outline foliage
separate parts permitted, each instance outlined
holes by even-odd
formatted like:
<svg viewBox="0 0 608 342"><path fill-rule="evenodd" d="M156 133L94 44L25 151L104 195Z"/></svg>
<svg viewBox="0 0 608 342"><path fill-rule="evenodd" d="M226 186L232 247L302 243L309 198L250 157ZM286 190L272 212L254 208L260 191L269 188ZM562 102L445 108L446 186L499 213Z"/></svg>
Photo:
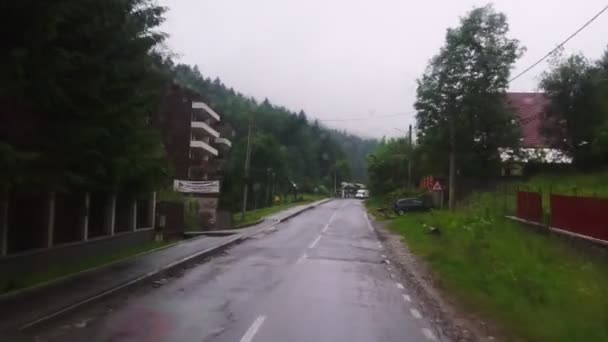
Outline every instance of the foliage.
<svg viewBox="0 0 608 342"><path fill-rule="evenodd" d="M575 164L580 168L591 168L600 166L608 163L608 81L608 50L601 61L592 63L581 55L573 55L565 59L556 58L550 71L543 74L540 86L547 95L550 101L546 113L547 119L543 128L544 133L549 137L553 146L568 152L574 159Z"/></svg>
<svg viewBox="0 0 608 342"><path fill-rule="evenodd" d="M581 173L562 173L542 174L534 176L523 184L531 189L541 191L544 193L548 193L572 195L585 196L599 196L608 198L608 172Z"/></svg>
<svg viewBox="0 0 608 342"><path fill-rule="evenodd" d="M334 129L328 131L335 142L336 141L343 151L350 170L351 175L344 177L352 179L352 181L362 183L367 183L368 179L367 166L365 157L371 153L373 153L378 146L379 142L375 139L367 139L363 138Z"/></svg>
<svg viewBox="0 0 608 342"><path fill-rule="evenodd" d="M406 138L391 139L380 144L376 151L367 157L369 180L368 186L373 196L382 195L400 188L407 188L408 172L408 160L415 158L415 151ZM415 186L415 174L412 177L412 185Z"/></svg>
<svg viewBox="0 0 608 342"><path fill-rule="evenodd" d="M154 31L163 20L164 8L156 6L149 0L63 0L58 1L26 1L5 3L2 7L0 24L5 32L13 32L17 26L20 34L5 35L4 53L0 55L0 102L3 106L3 126L0 130L0 159L4 186L20 184L31 185L40 184L49 189L80 187L142 191L152 188L166 175L159 135L149 125L149 114L154 108L165 78L157 64L158 58L153 49L164 40L164 34Z"/></svg>
<svg viewBox="0 0 608 342"><path fill-rule="evenodd" d="M557 341L608 341L608 295L604 290L608 285L607 258L590 254L585 250L577 249L560 238L540 234L503 218L502 202L496 194L488 193L476 196L476 200L470 206L454 212L440 211L424 214L405 215L391 222L390 226L396 232L402 235L413 253L427 261L443 287L453 296L469 307L501 324L506 340ZM428 226L440 229L440 235L428 234Z"/></svg>
<svg viewBox="0 0 608 342"><path fill-rule="evenodd" d="M243 181L243 173L249 123L253 124L251 164L249 184L251 191L249 206L262 206L267 202L266 191L274 186L276 194L286 194L292 191L291 182L297 183L299 192L313 192L316 187L322 185L328 188L333 188L334 170L338 170L337 181L348 181L351 177L351 165L347 160L364 156L347 156L337 140L342 139L353 141L352 145L364 144L360 138L335 132L321 126L318 121L310 122L303 111L296 113L282 107L273 105L267 99L260 103L237 92L226 86L218 79L213 80L203 77L197 67L179 64L171 67L176 82L203 95L208 104L222 115L223 119L231 124L236 132L226 169L221 201L223 206L235 209L239 206ZM354 149L352 153L364 153L367 149Z"/></svg>
<svg viewBox="0 0 608 342"><path fill-rule="evenodd" d="M490 6L473 9L467 16L461 19L460 26L447 31L445 45L431 61L423 76L418 82L416 107L417 111L417 124L421 158L427 168L439 173L445 173L449 151L455 151L458 157L460 174L474 175L494 172L499 162L497 148L515 146L517 142L517 128L512 114L504 101L510 72L514 62L522 53L517 40L507 37L509 27L505 15L497 12Z"/></svg>
<svg viewBox="0 0 608 342"><path fill-rule="evenodd" d="M315 188L314 192L316 195L323 196L327 197L332 196L332 191L331 191L326 187L323 185L321 185L316 188Z"/></svg>

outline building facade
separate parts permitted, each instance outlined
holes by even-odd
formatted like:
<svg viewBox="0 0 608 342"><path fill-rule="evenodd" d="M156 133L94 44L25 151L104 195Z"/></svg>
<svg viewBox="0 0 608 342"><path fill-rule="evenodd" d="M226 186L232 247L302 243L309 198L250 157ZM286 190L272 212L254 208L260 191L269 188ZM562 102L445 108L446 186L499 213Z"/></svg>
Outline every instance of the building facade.
<svg viewBox="0 0 608 342"><path fill-rule="evenodd" d="M524 164L533 163L549 165L571 164L573 159L563 151L552 147L543 131L543 126L547 124L546 119L546 108L550 101L544 93L524 93L510 92L505 95L507 104L511 110L512 109L520 128L520 135L519 148L516 152L512 149L500 149L500 153L501 159L505 164L502 171L502 176L520 176L523 174Z"/></svg>
<svg viewBox="0 0 608 342"><path fill-rule="evenodd" d="M196 200L203 223L205 229L212 229L216 220L217 211L223 173L227 156L232 146L231 139L235 132L230 125L222 121L220 116L202 100L201 96L176 85L172 85L162 102L160 109L154 119L155 124L162 133L167 156L173 168L175 179L173 180L174 190L187 194Z"/></svg>

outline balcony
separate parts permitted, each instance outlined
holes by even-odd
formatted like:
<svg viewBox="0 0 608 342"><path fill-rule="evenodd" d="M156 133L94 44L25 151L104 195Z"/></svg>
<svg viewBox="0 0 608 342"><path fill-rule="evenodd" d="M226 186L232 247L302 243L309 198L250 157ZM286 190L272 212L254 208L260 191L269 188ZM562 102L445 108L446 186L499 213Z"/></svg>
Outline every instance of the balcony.
<svg viewBox="0 0 608 342"><path fill-rule="evenodd" d="M211 155L216 156L218 156L218 150L211 146L207 143L201 140L191 140L190 143L190 147L192 148L199 149L204 152Z"/></svg>
<svg viewBox="0 0 608 342"><path fill-rule="evenodd" d="M219 145L220 147L231 148L232 144L231 145L231 141L226 138L216 137L215 139L215 143Z"/></svg>
<svg viewBox="0 0 608 342"><path fill-rule="evenodd" d="M193 116L199 116L196 114L202 114L204 118L208 118L213 120L216 121L220 121L220 116L214 111L206 104L203 102L192 102Z"/></svg>
<svg viewBox="0 0 608 342"><path fill-rule="evenodd" d="M192 120L191 125L192 130L208 135L217 139L220 135L219 132L214 129L206 123L201 121L193 121Z"/></svg>

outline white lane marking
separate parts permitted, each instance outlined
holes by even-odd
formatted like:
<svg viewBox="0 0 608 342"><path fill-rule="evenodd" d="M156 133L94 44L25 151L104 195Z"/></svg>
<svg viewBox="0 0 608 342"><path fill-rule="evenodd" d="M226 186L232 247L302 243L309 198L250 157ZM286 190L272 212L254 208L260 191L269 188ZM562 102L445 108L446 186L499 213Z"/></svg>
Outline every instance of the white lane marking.
<svg viewBox="0 0 608 342"><path fill-rule="evenodd" d="M309 248L311 249L315 247L321 238L321 235L320 235L310 244Z"/></svg>
<svg viewBox="0 0 608 342"><path fill-rule="evenodd" d="M397 288L402 289L404 289L404 286L400 283L396 283Z"/></svg>
<svg viewBox="0 0 608 342"><path fill-rule="evenodd" d="M411 297L408 295L406 294L404 294L402 295L405 301L410 302L411 302Z"/></svg>
<svg viewBox="0 0 608 342"><path fill-rule="evenodd" d="M247 331L240 340L240 342L251 342L255 336L255 335L262 325L266 319L266 316L260 316L256 318L256 319Z"/></svg>
<svg viewBox="0 0 608 342"><path fill-rule="evenodd" d="M389 260L387 259L385 259L386 264L390 265L391 264Z"/></svg>
<svg viewBox="0 0 608 342"><path fill-rule="evenodd" d="M417 319L421 319L422 317L421 313L416 309L412 308L411 307L410 311L412 315L413 316Z"/></svg>
<svg viewBox="0 0 608 342"><path fill-rule="evenodd" d="M386 259L386 255L382 254L381 257L384 259Z"/></svg>
<svg viewBox="0 0 608 342"><path fill-rule="evenodd" d="M306 259L308 257L306 253L303 254L303 255L299 257L296 263L300 263Z"/></svg>
<svg viewBox="0 0 608 342"><path fill-rule="evenodd" d="M429 340L434 341L436 340L436 338L432 331L430 329L426 328L422 328L422 332L425 337Z"/></svg>
<svg viewBox="0 0 608 342"><path fill-rule="evenodd" d="M332 223L337 213L337 211L335 211L330 218L328 222L328 225Z"/></svg>
<svg viewBox="0 0 608 342"><path fill-rule="evenodd" d="M329 224L326 224L323 229L322 232L324 233L328 230L329 226Z"/></svg>

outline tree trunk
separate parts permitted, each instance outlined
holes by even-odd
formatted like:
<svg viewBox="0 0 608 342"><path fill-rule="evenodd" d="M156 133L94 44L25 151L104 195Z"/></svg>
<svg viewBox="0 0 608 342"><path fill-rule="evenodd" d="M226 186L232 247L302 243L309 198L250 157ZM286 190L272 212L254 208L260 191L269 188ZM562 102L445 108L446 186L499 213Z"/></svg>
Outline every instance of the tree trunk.
<svg viewBox="0 0 608 342"><path fill-rule="evenodd" d="M451 150L449 158L449 190L448 192L449 200L448 204L450 212L454 210L455 198L455 180L456 176L455 171L456 167L456 163L455 158L456 160L455 152Z"/></svg>
<svg viewBox="0 0 608 342"><path fill-rule="evenodd" d="M449 164L449 177L448 206L450 211L453 211L455 207L455 190L456 168L456 147L455 126L455 122L454 113L451 113L449 120L450 147Z"/></svg>

